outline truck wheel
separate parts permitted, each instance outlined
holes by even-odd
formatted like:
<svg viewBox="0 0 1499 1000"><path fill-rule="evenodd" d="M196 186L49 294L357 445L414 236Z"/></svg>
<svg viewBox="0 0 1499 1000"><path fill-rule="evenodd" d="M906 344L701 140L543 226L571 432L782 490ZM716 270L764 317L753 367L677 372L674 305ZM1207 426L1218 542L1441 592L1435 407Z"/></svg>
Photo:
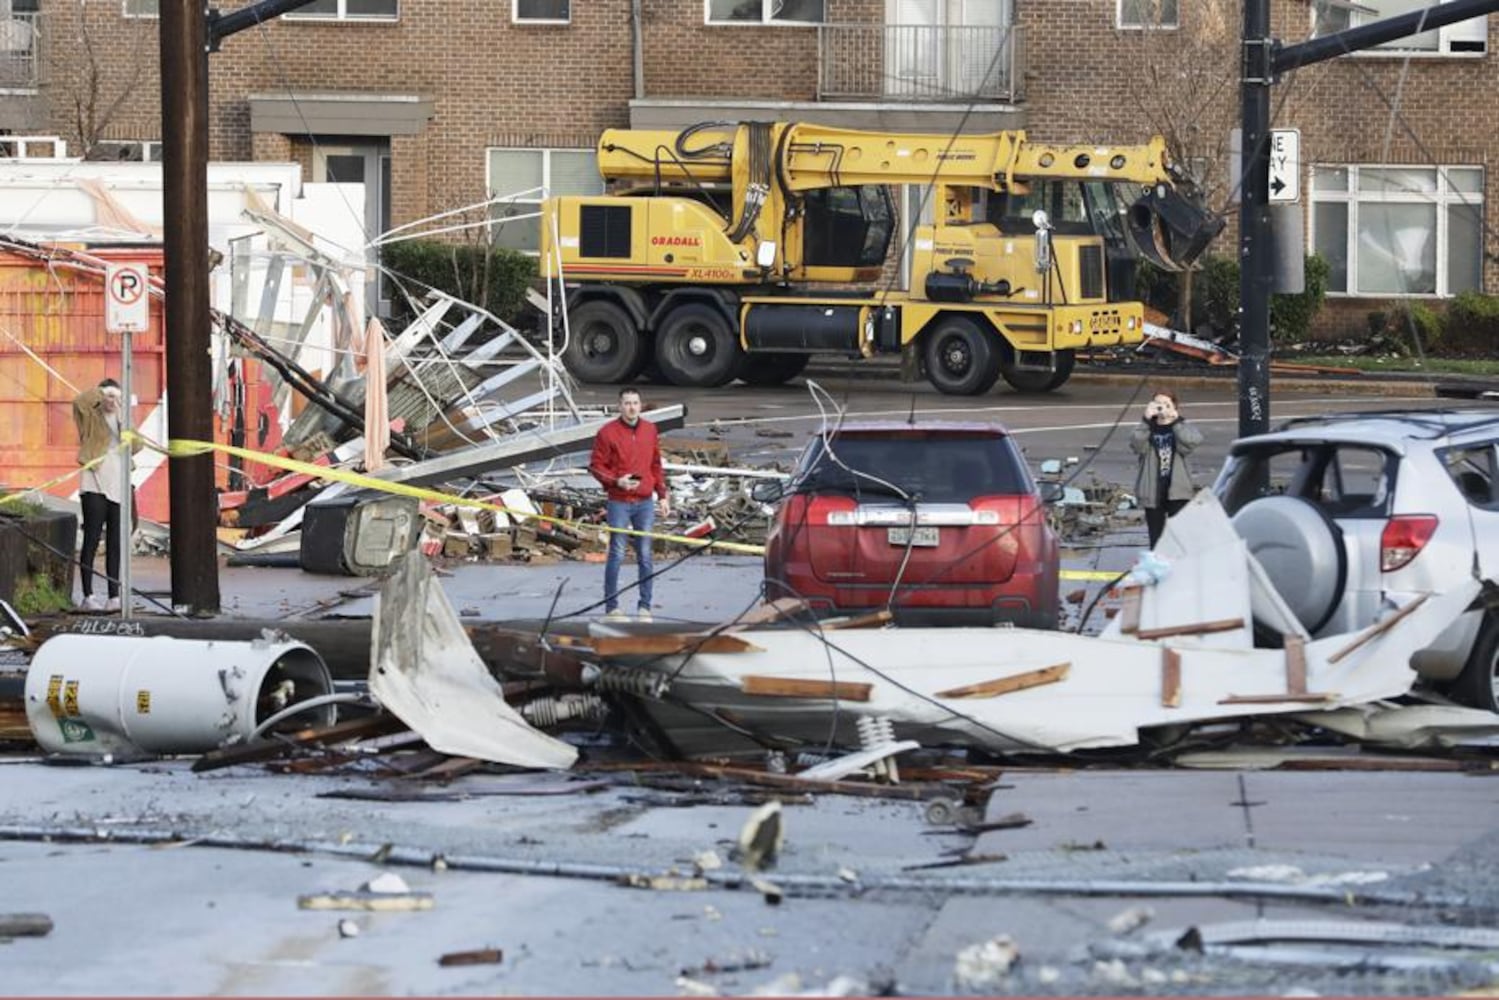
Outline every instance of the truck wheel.
<svg viewBox="0 0 1499 1000"><path fill-rule="evenodd" d="M584 383L622 383L632 381L641 371L649 359L648 340L638 329L627 311L615 303L600 298L579 304L570 314L570 338L562 360L569 372Z"/></svg>
<svg viewBox="0 0 1499 1000"><path fill-rule="evenodd" d="M686 387L715 387L723 385L736 378L745 356L728 321L718 310L701 303L687 303L672 310L658 329L656 340L656 359L662 371L673 384Z"/></svg>
<svg viewBox="0 0 1499 1000"><path fill-rule="evenodd" d="M1449 692L1454 699L1470 706L1492 712L1499 712L1499 617L1490 611L1481 627L1468 660L1459 676L1452 684Z"/></svg>
<svg viewBox="0 0 1499 1000"><path fill-rule="evenodd" d="M1075 351L1056 351L1056 364L1054 372L1044 372L1014 369L1011 365L1002 367L1001 373L1006 382L1016 391L1024 393L1038 393L1051 391L1060 387L1068 381L1075 366Z"/></svg>
<svg viewBox="0 0 1499 1000"><path fill-rule="evenodd" d="M763 385L767 386L783 384L801 373L810 360L810 354L789 352L771 352L759 354L751 353L746 356L738 376L740 380L750 385Z"/></svg>
<svg viewBox="0 0 1499 1000"><path fill-rule="evenodd" d="M926 333L924 355L929 381L941 392L953 395L980 395L992 388L999 375L999 355L994 335L969 318L961 316L948 316L938 320Z"/></svg>

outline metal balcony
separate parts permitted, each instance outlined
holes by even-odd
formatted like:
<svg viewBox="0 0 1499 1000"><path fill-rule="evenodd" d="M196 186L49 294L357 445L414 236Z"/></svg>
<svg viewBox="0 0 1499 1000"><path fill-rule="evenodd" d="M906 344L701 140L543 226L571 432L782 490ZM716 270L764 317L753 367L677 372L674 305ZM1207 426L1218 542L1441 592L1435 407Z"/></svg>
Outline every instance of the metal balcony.
<svg viewBox="0 0 1499 1000"><path fill-rule="evenodd" d="M0 90L35 90L38 85L40 14L33 12L0 13Z"/></svg>
<svg viewBox="0 0 1499 1000"><path fill-rule="evenodd" d="M1023 99L1023 30L1017 26L992 26L848 25L822 25L818 30L818 100L882 100L908 102L1015 102Z"/></svg>

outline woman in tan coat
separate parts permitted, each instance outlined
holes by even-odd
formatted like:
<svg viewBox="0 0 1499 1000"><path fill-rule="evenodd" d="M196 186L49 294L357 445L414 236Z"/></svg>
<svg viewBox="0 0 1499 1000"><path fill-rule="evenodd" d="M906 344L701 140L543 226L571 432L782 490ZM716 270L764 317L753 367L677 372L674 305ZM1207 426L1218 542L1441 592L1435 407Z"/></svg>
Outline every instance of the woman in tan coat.
<svg viewBox="0 0 1499 1000"><path fill-rule="evenodd" d="M80 483L83 530L80 569L83 611L118 611L120 607L119 582L122 539L121 524L121 506L123 499L124 454L120 448L123 405L120 386L112 379L106 378L95 387L80 394L73 402L73 416L80 442L78 461L84 467ZM108 601L93 594L94 563L102 535L105 543L105 567Z"/></svg>

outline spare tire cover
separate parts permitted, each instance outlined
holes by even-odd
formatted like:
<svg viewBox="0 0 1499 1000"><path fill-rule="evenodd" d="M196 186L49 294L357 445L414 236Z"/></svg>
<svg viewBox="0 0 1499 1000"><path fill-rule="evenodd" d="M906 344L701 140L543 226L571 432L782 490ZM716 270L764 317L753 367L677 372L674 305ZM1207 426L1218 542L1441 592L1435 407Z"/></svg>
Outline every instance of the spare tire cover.
<svg viewBox="0 0 1499 1000"><path fill-rule="evenodd" d="M1233 526L1266 570L1272 582L1309 633L1315 634L1332 616L1341 601L1346 584L1347 562L1341 529L1318 506L1303 498L1291 496L1272 496L1255 499L1240 509L1232 518Z"/></svg>

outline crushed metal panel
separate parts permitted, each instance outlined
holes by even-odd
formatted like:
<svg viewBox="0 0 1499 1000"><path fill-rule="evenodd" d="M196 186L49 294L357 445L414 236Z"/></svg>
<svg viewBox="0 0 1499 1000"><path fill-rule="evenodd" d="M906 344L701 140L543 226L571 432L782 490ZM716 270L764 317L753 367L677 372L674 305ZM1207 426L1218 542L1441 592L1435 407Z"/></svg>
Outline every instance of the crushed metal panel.
<svg viewBox="0 0 1499 1000"><path fill-rule="evenodd" d="M502 690L478 656L440 584L419 552L408 553L376 597L369 688L382 705L423 737L431 747L443 753L526 767L565 769L573 766L577 750L533 728L505 701Z"/></svg>
<svg viewBox="0 0 1499 1000"><path fill-rule="evenodd" d="M1499 736L1499 715L1479 709L1452 705L1400 705L1389 703L1372 703L1326 711L1297 713L1291 717L1297 721L1327 729L1359 741L1410 749L1425 748L1445 748L1476 744L1492 745Z"/></svg>

